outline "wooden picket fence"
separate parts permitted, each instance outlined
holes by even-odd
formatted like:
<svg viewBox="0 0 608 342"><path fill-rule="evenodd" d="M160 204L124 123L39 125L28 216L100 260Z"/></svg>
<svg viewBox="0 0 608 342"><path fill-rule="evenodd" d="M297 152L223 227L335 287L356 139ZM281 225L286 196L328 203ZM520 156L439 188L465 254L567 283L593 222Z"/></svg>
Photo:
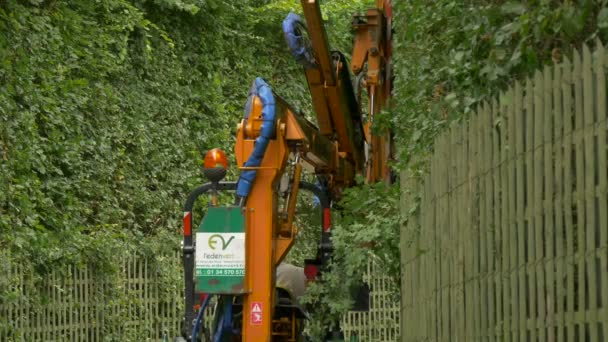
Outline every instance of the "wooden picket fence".
<svg viewBox="0 0 608 342"><path fill-rule="evenodd" d="M166 269L160 269L156 263L142 257L130 257L123 261L118 274L110 278L99 275L92 266L77 267L69 266L53 271L42 279L36 279L30 265L11 262L10 258L0 252L0 341L159 341L166 336L170 342L180 332L183 316L183 285L180 254L168 256L176 266L168 277ZM342 326L347 336L356 335L359 341L397 341L399 322L399 306L394 297L396 291L389 278L378 270L376 274L368 273L367 280L371 287L371 310L367 312L349 312L343 319ZM208 309L206 322L211 322L212 309ZM375 272L371 262L367 272Z"/></svg>
<svg viewBox="0 0 608 342"><path fill-rule="evenodd" d="M348 341L351 336L356 336L358 342L364 341L375 342L392 342L399 341L400 337L400 321L401 315L400 308L399 289L397 284L384 272L382 267L375 261L370 261L366 272L364 276L364 280L370 287L370 310L358 312L352 311L347 313L344 317L342 323L342 328Z"/></svg>
<svg viewBox="0 0 608 342"><path fill-rule="evenodd" d="M182 317L182 283L164 284L163 277L156 268L145 259L133 258L124 261L116 277L106 278L99 276L91 266L79 267L68 266L61 269L54 270L42 279L35 279L35 274L27 264L11 263L8 258L1 258L3 274L0 289L4 301L0 303L0 341L105 341L158 340L164 335L171 336L179 334ZM179 261L177 253L174 260Z"/></svg>
<svg viewBox="0 0 608 342"><path fill-rule="evenodd" d="M495 101L484 104L468 122L455 125L436 140L429 173L420 186L422 195L418 221L412 219L405 231L418 233L411 246L404 251L402 270L403 341L608 341L608 159L606 89L606 51L599 41L593 54L586 45L572 58L552 67L547 67L522 83L516 83Z"/></svg>

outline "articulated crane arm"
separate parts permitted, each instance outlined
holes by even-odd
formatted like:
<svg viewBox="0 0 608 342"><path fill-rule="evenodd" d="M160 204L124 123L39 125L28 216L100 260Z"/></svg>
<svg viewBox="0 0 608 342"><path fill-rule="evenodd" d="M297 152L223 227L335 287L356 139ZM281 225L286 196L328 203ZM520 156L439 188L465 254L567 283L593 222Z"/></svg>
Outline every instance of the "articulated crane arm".
<svg viewBox="0 0 608 342"><path fill-rule="evenodd" d="M388 103L392 88L392 73L390 61L391 56L392 12L390 1L384 0L377 0L376 8L368 9L365 15L354 15L352 24L355 35L351 64L351 68L357 79L357 88L365 87L368 95L368 119L364 126L365 134L368 145L366 178L368 182L375 182L381 180L391 183L391 175L389 165L393 152L392 140L390 132L386 131L379 134L373 134L371 128L374 118Z"/></svg>
<svg viewBox="0 0 608 342"><path fill-rule="evenodd" d="M350 168L345 168L346 174L336 174L335 180L337 187L348 186L352 180L352 173L348 173L351 169L357 173L364 169L368 183L383 180L390 182L389 161L392 155L392 144L390 133L372 134L371 128L374 118L387 104L391 91L391 71L390 67L391 47L391 18L392 12L390 2L386 0L377 0L376 8L368 9L365 15L354 15L352 25L355 36L352 54L351 68L356 78L355 87L351 83L347 62L341 52L329 50L326 31L323 24L318 0L301 0L312 52L306 51L307 47L292 40L290 47L297 60L303 64L321 134L335 139L339 145L339 150ZM366 89L368 99L367 120L363 123L360 100L361 87ZM296 37L303 32L295 32ZM291 21L297 20L295 15ZM286 32L289 41L290 35Z"/></svg>
<svg viewBox="0 0 608 342"><path fill-rule="evenodd" d="M337 51L330 51L327 36L323 23L318 0L301 0L306 22L306 30L310 39L312 60L308 60L303 63L307 81L310 91L320 133L337 143L343 167L337 170L331 181L336 188L340 188L352 185L355 173L361 173L365 166L363 122L361 113L349 74L348 64L343 54ZM299 53L292 42L290 46L294 55Z"/></svg>

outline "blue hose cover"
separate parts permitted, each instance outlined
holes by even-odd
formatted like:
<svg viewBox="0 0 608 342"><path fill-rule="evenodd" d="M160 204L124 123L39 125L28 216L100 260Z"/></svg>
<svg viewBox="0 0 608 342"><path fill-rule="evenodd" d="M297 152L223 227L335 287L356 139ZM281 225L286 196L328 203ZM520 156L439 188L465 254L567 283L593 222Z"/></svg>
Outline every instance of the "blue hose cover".
<svg viewBox="0 0 608 342"><path fill-rule="evenodd" d="M210 300L212 296L211 294L207 294L207 295L203 301L200 308L192 330L191 337L192 341L197 341L196 337L201 323L204 312L209 303Z"/></svg>
<svg viewBox="0 0 608 342"><path fill-rule="evenodd" d="M254 81L245 109L245 120L247 120L250 112L253 96L258 96L262 102L262 116L263 122L261 126L260 136L256 139L253 151L244 165L246 167L260 167L266 150L270 140L275 136L275 101L274 96L270 87L262 78L258 77ZM246 198L250 191L254 180L257 174L257 170L244 170L240 175L237 184L236 194L240 197Z"/></svg>
<svg viewBox="0 0 608 342"><path fill-rule="evenodd" d="M224 327L223 324L220 324L217 331L215 332L213 342L221 342L222 340L223 335L223 331ZM223 315L221 320L223 321L224 317Z"/></svg>
<svg viewBox="0 0 608 342"><path fill-rule="evenodd" d="M297 32L298 26L299 24L302 28L306 27L300 16L292 12L290 12L283 22L282 25L283 30L286 41L289 48L296 61L308 69L316 66L313 54L312 53L305 44L303 35Z"/></svg>

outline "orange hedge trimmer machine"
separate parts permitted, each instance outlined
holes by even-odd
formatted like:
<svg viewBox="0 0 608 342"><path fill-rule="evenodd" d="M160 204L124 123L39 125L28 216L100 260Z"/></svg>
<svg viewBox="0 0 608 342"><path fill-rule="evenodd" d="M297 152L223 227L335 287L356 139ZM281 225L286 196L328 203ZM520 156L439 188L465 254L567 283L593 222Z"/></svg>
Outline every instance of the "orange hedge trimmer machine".
<svg viewBox="0 0 608 342"><path fill-rule="evenodd" d="M386 165L390 154L389 136L373 136L369 128L373 117L384 103L390 91L388 61L389 7L383 2L363 16L356 16L353 25L356 31L353 72L358 76L353 88L347 62L342 53L329 51L318 2L310 0L302 0L307 26L296 14L290 14L282 26L292 53L304 66L318 122L318 128L278 96L263 79L257 78L252 85L246 106L244 118L238 126L235 156L241 172L237 182L224 182L227 165L225 154L217 149L209 151L205 157L204 172L210 182L195 189L188 197L184 211L184 230L183 253L186 307L183 336L186 340L195 341L201 336L203 314L212 297L216 297L215 312L209 336L214 341L305 341L302 332L307 314L298 304L292 290L276 287L277 271L281 272L281 263L293 245L298 232L293 220L299 190L311 191L319 200L322 217L322 226L316 259L307 260L300 280L295 268L288 268L295 283L317 279L329 260L331 252L331 201L337 199L344 188L353 185L356 173L365 173L369 182L389 178ZM193 227L192 211L195 202L202 194L211 194L211 203L199 227ZM368 119L365 124L358 99L363 86L367 90L369 101ZM228 206L219 206L218 191L235 191L235 202ZM317 184L301 181L303 167L317 174ZM287 187L278 186L282 177L287 179Z"/></svg>

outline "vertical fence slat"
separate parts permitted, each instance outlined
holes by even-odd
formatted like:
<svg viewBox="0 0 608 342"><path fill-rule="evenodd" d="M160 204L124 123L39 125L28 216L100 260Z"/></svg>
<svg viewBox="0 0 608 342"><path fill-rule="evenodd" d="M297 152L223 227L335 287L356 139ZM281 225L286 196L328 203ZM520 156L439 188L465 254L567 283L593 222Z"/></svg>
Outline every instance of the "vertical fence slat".
<svg viewBox="0 0 608 342"><path fill-rule="evenodd" d="M425 271L427 275L427 284L426 305L428 308L427 320L428 320L426 328L428 333L427 334L428 338L432 338L436 333L436 327L437 315L435 301L436 266L435 249L436 251L435 242L435 231L437 211L437 198L434 186L429 186L428 190L433 202L432 203L432 210L433 214L429 219L429 227L434 227L427 230L427 239L428 253L426 253L427 265Z"/></svg>
<svg viewBox="0 0 608 342"><path fill-rule="evenodd" d="M543 148L544 138L543 139L544 90L543 75L537 70L534 79L534 138L533 142L534 150L534 204L533 202L535 240L536 244L535 249L535 269L537 284L536 292L537 294L537 312L535 316L536 320L535 325L540 341L546 341L546 337L544 323L545 314L544 267L544 247L543 206Z"/></svg>
<svg viewBox="0 0 608 342"><path fill-rule="evenodd" d="M596 160L594 148L595 148L595 128L594 97L591 53L587 45L583 45L583 87L584 113L583 134L585 178L584 200L585 208L586 254L586 263L587 289L589 306L587 313L590 336L592 341L598 341L598 332L597 328L598 320L597 293L598 289L597 285L596 250L596 228L599 229L596 225L595 195L596 179Z"/></svg>
<svg viewBox="0 0 608 342"><path fill-rule="evenodd" d="M439 178L432 184L431 192L434 203L434 223L430 228L433 234L433 250L432 255L434 255L437 270L441 271L444 267L444 261L442 256L443 226L446 215L438 215L436 213L445 212L444 204L445 198L443 191L444 178L442 173L436 171L443 169L440 158L433 158L433 165ZM434 334L436 340L440 340L445 332L443 329L445 325L443 312L444 300L444 292L442 278L444 277L442 272L435 272L435 278L432 285L435 287L434 295L435 299L435 311L434 315L436 320L436 328ZM435 139L439 148L443 150L443 138Z"/></svg>
<svg viewBox="0 0 608 342"><path fill-rule="evenodd" d="M495 266L494 278L496 283L494 295L495 297L495 324L493 334L493 339L501 339L504 322L502 294L503 294L502 271L502 243L501 220L501 208L498 196L501 184L500 177L500 136L496 127L498 117L499 113L499 109L497 101L493 99L492 106L492 147L493 151L492 156L493 161L494 189L493 207L494 215L494 252L493 259Z"/></svg>
<svg viewBox="0 0 608 342"><path fill-rule="evenodd" d="M599 239L599 244L600 250L604 250L608 248L608 200L607 196L608 190L608 153L607 130L606 83L605 71L606 65L606 50L599 39L596 43L596 61L595 66L596 88L597 117L596 120L598 129L597 144L598 157L597 161L598 175L598 201L599 220L598 225L600 230ZM604 252L600 252L601 258L601 264L599 274L601 277L601 305L602 311L598 318L601 323L602 339L608 339L608 253Z"/></svg>
<svg viewBox="0 0 608 342"><path fill-rule="evenodd" d="M554 185L554 174L553 135L553 118L554 114L552 106L553 102L552 93L552 71L549 66L545 66L543 73L543 96L544 100L543 127L544 178L543 215L543 228L545 243L545 252L543 258L543 267L545 274L545 303L544 316L543 320L545 323L547 338L550 341L555 341L556 336L555 331L555 291L554 282L555 278L554 263L555 229L553 213Z"/></svg>
<svg viewBox="0 0 608 342"><path fill-rule="evenodd" d="M446 252L446 257L449 262L447 269L448 276L446 284L449 292L448 295L449 304L448 305L449 315L447 316L449 327L449 332L448 336L456 336L456 315L455 290L454 285L456 281L454 273L455 271L453 262L455 261L454 248L452 241L454 241L453 231L452 227L456 224L456 209L449 205L447 212L450 218L448 222L452 222L444 226L448 240L444 244L444 248ZM449 203L454 203L452 197L452 192L454 181L453 165L454 159L453 155L447 154L447 148L444 155L446 162L447 171L445 175L447 179L446 190L446 196L448 199ZM447 134L449 138L448 146L455 146L454 132L451 128Z"/></svg>
<svg viewBox="0 0 608 342"><path fill-rule="evenodd" d="M509 102L507 121L508 127L508 148L507 152L508 182L508 194L507 198L508 202L508 211L507 226L509 230L509 264L510 294L509 309L510 317L510 341L519 341L519 335L517 334L518 320L518 256L516 202L517 191L516 182L516 133L517 99L516 88L511 88L507 93L507 99Z"/></svg>
<svg viewBox="0 0 608 342"><path fill-rule="evenodd" d="M524 181L525 173L524 167L525 159L524 150L525 120L525 113L522 106L523 102L523 90L521 84L516 81L514 92L514 128L515 138L514 145L515 170L514 199L515 203L514 224L516 228L517 260L514 266L517 283L518 294L516 306L517 318L516 325L519 332L518 337L518 341L527 341L526 332L526 277L525 244L526 239L525 230L525 213L524 209L525 201Z"/></svg>
<svg viewBox="0 0 608 342"><path fill-rule="evenodd" d="M563 215L564 189L563 181L564 177L563 152L564 149L563 144L564 139L563 128L562 95L561 97L562 73L562 65L556 64L553 68L553 81L552 85L554 126L553 133L554 138L553 151L555 159L555 186L556 195L553 202L554 209L555 229L555 257L554 261L555 275L555 317L554 321L557 328L557 341L561 342L565 341L565 324L564 309L566 305L565 284L565 254L566 250L565 241L564 219Z"/></svg>
<svg viewBox="0 0 608 342"><path fill-rule="evenodd" d="M481 123L480 116L477 112L473 119L473 126L472 131L473 133L470 144L473 150L473 158L471 164L474 169L473 173L474 181L474 210L471 215L474 222L474 234L472 238L474 244L473 251L473 264L474 271L473 278L474 284L473 313L474 331L472 335L473 340L480 341L482 330L481 325L482 321L481 314L482 288L482 278L483 242L481 228L481 217L482 213L481 204L481 193L482 173L481 146L480 141Z"/></svg>
<svg viewBox="0 0 608 342"><path fill-rule="evenodd" d="M484 212L483 217L484 221L483 230L483 238L485 243L484 254L485 265L486 271L484 277L484 287L485 289L483 297L482 315L485 317L483 327L484 328L483 335L483 341L490 341L490 337L494 322L493 317L494 304L493 299L493 284L494 280L492 275L493 267L493 229L492 224L493 220L492 203L492 163L491 152L492 154L490 131L491 133L491 117L490 108L487 102L484 102L482 106L482 116L481 118L482 126L481 130L482 142L484 178L483 185L483 198Z"/></svg>
<svg viewBox="0 0 608 342"><path fill-rule="evenodd" d="M574 341L576 325L575 324L575 305L576 301L575 292L575 251L574 242L576 237L575 228L575 223L573 220L573 201L572 196L574 188L573 185L573 166L574 160L572 159L573 143L573 120L572 111L573 107L572 96L572 66L569 59L566 57L562 63L563 77L561 88L563 100L563 154L564 174L563 178L564 194L564 200L563 207L566 238L566 257L565 261L566 269L566 341Z"/></svg>
<svg viewBox="0 0 608 342"><path fill-rule="evenodd" d="M463 167L461 166L463 162L463 126L454 124L453 128L455 152L453 155L453 172L454 176L451 190L454 206L455 221L451 224L453 238L452 243L454 245L453 254L455 259L454 278L454 302L455 306L454 310L455 314L454 318L455 324L455 336L460 340L464 340L464 319L463 285L462 244L463 244L462 233L463 220L462 215L462 200L461 190Z"/></svg>
<svg viewBox="0 0 608 342"><path fill-rule="evenodd" d="M576 225L577 236L575 241L576 251L576 267L577 281L575 282L577 295L577 307L576 320L578 331L578 339L585 340L588 336L585 325L586 314L585 291L585 229L584 192L585 188L584 175L584 149L582 131L584 127L582 81L582 70L580 53L574 51L573 56L574 72L573 70L574 93L574 113L575 123L573 130L575 145L575 153L576 163L574 169L576 184L575 196L576 200L576 216L577 220Z"/></svg>
<svg viewBox="0 0 608 342"><path fill-rule="evenodd" d="M509 212L509 192L508 161L509 138L508 125L508 116L509 109L507 96L503 95L499 104L499 110L497 114L497 118L498 122L496 128L498 134L499 150L500 155L498 171L500 174L500 192L499 196L500 214L501 250L501 274L500 274L502 285L502 314L503 318L502 323L502 340L511 340L510 336L511 320L510 306L511 302L510 291L510 245Z"/></svg>
<svg viewBox="0 0 608 342"><path fill-rule="evenodd" d="M489 233L488 210L487 198L489 197L489 192L487 184L488 180L488 171L489 167L487 159L486 119L488 115L487 111L487 107L484 103L479 110L481 111L478 115L477 119L479 123L478 134L478 145L480 149L480 153L479 157L480 163L480 226L479 230L480 246L480 294L479 341L487 341L488 323L489 314L488 311L489 305L488 300L489 284L488 286L489 262L488 256L489 250L487 237Z"/></svg>
<svg viewBox="0 0 608 342"><path fill-rule="evenodd" d="M534 117L534 81L529 77L526 81L526 137L525 141L526 159L526 192L527 196L526 205L527 254L526 271L528 276L527 287L527 292L529 296L528 301L527 325L532 341L537 341L536 316L537 309L536 292L536 273L534 267L535 253L535 244L534 217L534 205L535 201L534 194Z"/></svg>
<svg viewBox="0 0 608 342"><path fill-rule="evenodd" d="M470 281L468 281L469 276L470 240L470 232L471 228L470 221L470 192L468 191L469 163L469 150L468 146L469 140L469 121L461 123L460 138L462 142L461 149L461 158L459 162L461 173L458 189L460 200L460 208L459 212L461 217L459 229L459 233L460 246L459 250L461 266L461 279L462 283L461 288L462 303L461 318L461 335L464 341L469 339L470 324L472 323L471 310L472 306L471 301Z"/></svg>

